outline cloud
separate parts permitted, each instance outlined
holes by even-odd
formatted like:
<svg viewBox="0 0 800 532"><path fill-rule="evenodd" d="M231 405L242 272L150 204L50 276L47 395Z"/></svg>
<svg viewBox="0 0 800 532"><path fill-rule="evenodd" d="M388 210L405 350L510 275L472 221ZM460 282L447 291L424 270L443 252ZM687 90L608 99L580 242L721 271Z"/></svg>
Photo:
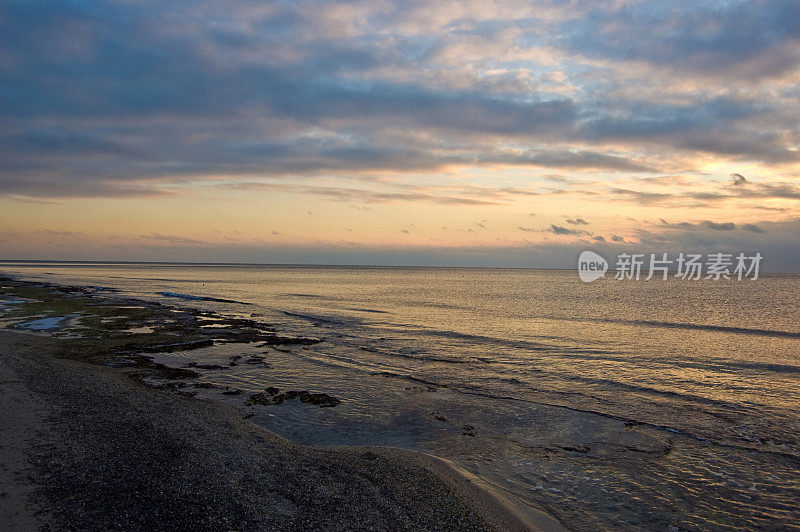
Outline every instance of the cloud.
<svg viewBox="0 0 800 532"><path fill-rule="evenodd" d="M172 2L92 2L13 0L0 3L0 195L5 200L28 203L34 217L37 203L63 198L127 198L140 201L206 194L247 192L287 199L308 223L325 218L330 201L352 206L347 216L366 218L371 207L403 203L474 210L470 215L445 223L474 239L486 234L485 207L513 206L545 212L536 202L577 200L560 212L581 212L594 222L612 201L643 208L646 220L666 215L666 207L684 222L644 225L639 231L619 225L596 236L583 216L541 228L518 226L513 238L535 238L537 233L585 237L553 240L587 242L613 249L639 245L704 246L764 246L785 259L798 248L789 223L774 220L793 215L800 192L797 175L800 111L796 74L800 65L800 5L792 0L666 4L652 0L632 2L519 2L511 0L457 7L431 2L332 3ZM149 250L229 249L164 230L134 239ZM392 251L320 244L316 249L337 258L349 250L353 258L399 260ZM465 248L458 251L418 250L415 256L445 263L460 252L481 263L485 248ZM309 258L304 250L272 247L278 257ZM539 247L558 257L572 257L564 247ZM500 236L500 218L492 218L492 236ZM512 245L510 262L525 260ZM730 167L747 172L726 179ZM76 235L49 235L63 241ZM264 257L255 247L247 256ZM767 220L751 215L758 208Z"/></svg>
<svg viewBox="0 0 800 532"><path fill-rule="evenodd" d="M737 253L743 252L749 254L760 252L765 258L765 263L771 264L766 268L775 271L790 271L797 268L791 264L798 264L796 257L796 248L792 241L796 236L796 231L800 230L800 217L778 222L761 222L757 225L753 224L744 224L733 230L720 230L705 223L689 223L675 224L669 227L659 223L649 230L642 229L638 233L638 247L664 252L677 252L712 253L716 252Z"/></svg>
<svg viewBox="0 0 800 532"><path fill-rule="evenodd" d="M610 196L615 199L647 206L669 206L692 207L715 205L720 205L732 200L741 199L773 199L800 200L800 187L789 183L755 183L747 181L747 186L727 187L723 190L711 191L681 186L677 191L670 189L666 191L656 192L649 190L642 190L618 186L610 186L603 188L596 187L592 189L571 188L569 192L576 194ZM783 208L753 203L752 208L782 212Z"/></svg>
<svg viewBox="0 0 800 532"><path fill-rule="evenodd" d="M130 260L195 261L201 256L206 262L224 262L234 256L243 262L287 264L328 264L478 266L536 267L541 268L575 268L577 257L587 244L585 239L562 239L539 243L521 242L505 245L410 245L399 243L392 245L379 245L349 242L284 243L273 240L258 242L207 242L190 245L166 245L159 241L142 245L142 239L127 239L114 236L107 240L83 235L37 240L25 234L0 234L0 254L21 257L23 252L31 258L77 260ZM716 231L697 224L689 230L681 231L658 224L639 231L627 241L620 235L611 235L604 242L591 236L593 249L608 258L621 253L667 253L674 257L679 253L760 253L764 256L763 271L798 271L796 236L800 230L800 217L778 222L758 222L764 232L758 234L747 231ZM76 245L76 238L81 238L81 245Z"/></svg>
<svg viewBox="0 0 800 532"><path fill-rule="evenodd" d="M150 234L141 236L138 238L145 240L165 242L166 243L180 245L199 245L206 243L203 241L180 236L172 235L165 235L158 233L152 233Z"/></svg>
<svg viewBox="0 0 800 532"><path fill-rule="evenodd" d="M544 231L553 233L559 235L588 235L587 231L581 230L570 229L559 225L551 224L549 228Z"/></svg>
<svg viewBox="0 0 800 532"><path fill-rule="evenodd" d="M257 191L264 190L280 191L325 197L334 200L347 202L352 201L360 201L368 203L391 203L400 201L409 202L427 202L444 205L467 205L471 206L482 205L500 205L501 201L494 201L443 194L436 189L417 189L410 187L393 188L386 190L371 190L367 189L304 185L295 185L290 183L262 182L242 182L230 183L214 184L215 187L228 189ZM351 207L362 210L369 210L370 206L362 206L350 205Z"/></svg>
<svg viewBox="0 0 800 532"><path fill-rule="evenodd" d="M707 220L695 223L685 221L676 223L668 223L664 220L661 220L660 228L687 231L696 231L705 230L731 232L732 231L740 230L752 233L765 233L764 229L755 224L749 223L738 225L733 222L716 222Z"/></svg>
<svg viewBox="0 0 800 532"><path fill-rule="evenodd" d="M651 176L639 178L638 181L649 184L664 185L664 186L687 185L691 182L687 176L681 175L662 175L660 176Z"/></svg>
<svg viewBox="0 0 800 532"><path fill-rule="evenodd" d="M747 183L747 179L742 175L737 173L731 173L730 176L732 180L733 185L736 186L742 185Z"/></svg>
<svg viewBox="0 0 800 532"><path fill-rule="evenodd" d="M60 237L67 236L78 236L83 234L82 232L64 231L59 231L47 229L43 230L40 230L36 232L44 234L51 236L56 236Z"/></svg>
<svg viewBox="0 0 800 532"><path fill-rule="evenodd" d="M569 217L566 221L566 223L574 225L588 225L588 221L587 223L583 218L578 217L573 219Z"/></svg>
<svg viewBox="0 0 800 532"><path fill-rule="evenodd" d="M754 186L750 186L736 190L736 195L740 197L747 198L785 199L791 199L796 200L800 199L800 187L787 184L778 184L760 183Z"/></svg>
<svg viewBox="0 0 800 532"><path fill-rule="evenodd" d="M757 225L753 224L743 224L741 227L743 230L755 233L759 233L760 234L765 232L762 228Z"/></svg>
<svg viewBox="0 0 800 532"><path fill-rule="evenodd" d="M696 75L726 76L746 74L757 79L777 75L796 67L800 58L792 50L800 38L800 30L794 22L800 18L800 6L791 0L757 0L750 2L737 2L724 5L713 2L701 2L679 9L653 1L633 2L620 5L589 3L590 7L577 23L578 29L570 20L563 23L574 30L565 34L571 49L598 58L623 61L641 61L679 73L689 71Z"/></svg>
<svg viewBox="0 0 800 532"><path fill-rule="evenodd" d="M34 197L125 197L168 194L168 185L213 177L233 181L255 177L294 180L329 174L350 176L379 171L402 173L468 168L524 167L633 174L660 172L703 151L731 160L754 160L770 164L795 163L800 155L791 136L799 117L795 95L778 77L798 67L796 1L768 0L711 7L697 4L668 8L652 0L613 7L599 2L521 4L505 0L490 8L468 8L450 13L431 2L367 5L266 4L257 8L243 0L228 2L225 9L212 2L166 3L152 1L92 3L30 0L5 2L0 7L0 69L4 84L0 104L0 194ZM736 82L744 72L763 85L745 90L703 89L696 78L712 74ZM677 80L665 89L660 77L638 72L641 63L667 70ZM637 95L631 99L614 84L622 71L633 77L620 82ZM549 174L549 181L568 184L575 177ZM656 203L659 198L638 193L638 201Z"/></svg>
<svg viewBox="0 0 800 532"><path fill-rule="evenodd" d="M658 193L621 188L615 188L610 188L609 192L625 199L631 200L644 205L660 203L674 198L675 196L670 193Z"/></svg>
<svg viewBox="0 0 800 532"><path fill-rule="evenodd" d="M709 221L702 222L702 226L706 227L706 228L718 231L731 231L736 229L736 224L732 222L726 222L720 223Z"/></svg>

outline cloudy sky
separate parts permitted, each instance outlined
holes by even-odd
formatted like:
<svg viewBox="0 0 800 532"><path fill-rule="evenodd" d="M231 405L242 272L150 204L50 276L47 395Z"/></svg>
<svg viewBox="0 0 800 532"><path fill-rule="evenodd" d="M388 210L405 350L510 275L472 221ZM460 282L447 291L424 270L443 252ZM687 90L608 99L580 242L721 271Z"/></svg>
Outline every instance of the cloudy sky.
<svg viewBox="0 0 800 532"><path fill-rule="evenodd" d="M794 0L666 2L650 1L530 1L208 2L1 0L0 19L0 258L531 266L572 266L579 250L594 249L608 255L624 251L670 252L761 251L766 269L800 271L800 3Z"/></svg>

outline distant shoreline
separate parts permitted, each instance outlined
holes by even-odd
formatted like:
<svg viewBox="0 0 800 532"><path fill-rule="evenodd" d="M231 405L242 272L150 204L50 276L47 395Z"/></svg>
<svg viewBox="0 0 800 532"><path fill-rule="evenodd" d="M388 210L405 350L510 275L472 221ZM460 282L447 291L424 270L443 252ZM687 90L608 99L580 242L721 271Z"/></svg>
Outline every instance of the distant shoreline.
<svg viewBox="0 0 800 532"><path fill-rule="evenodd" d="M257 267L272 268L325 269L331 268L373 270L399 269L420 270L483 270L557 272L577 272L576 267L546 268L539 267L505 266L421 265L393 265L300 263L214 262L135 261L84 261L74 260L0 259L0 265L14 265L22 267L38 267L51 264L61 267L71 266L82 267L97 265L102 266L125 265L196 267ZM771 271L767 269L760 272L760 276L776 277L800 275L800 271ZM607 275L612 276L618 271L612 268L607 271ZM674 274L678 270L669 270L669 274Z"/></svg>
<svg viewBox="0 0 800 532"><path fill-rule="evenodd" d="M355 269L465 269L492 270L526 270L549 271L572 271L576 268L565 267L561 268L517 267L489 266L403 265L338 264L294 263L222 262L188 262L166 261L101 261L79 260L0 259L0 264L11 264L39 266L48 264L85 266L90 265L153 265L190 267L191 266L228 266L251 267L300 268L332 268Z"/></svg>

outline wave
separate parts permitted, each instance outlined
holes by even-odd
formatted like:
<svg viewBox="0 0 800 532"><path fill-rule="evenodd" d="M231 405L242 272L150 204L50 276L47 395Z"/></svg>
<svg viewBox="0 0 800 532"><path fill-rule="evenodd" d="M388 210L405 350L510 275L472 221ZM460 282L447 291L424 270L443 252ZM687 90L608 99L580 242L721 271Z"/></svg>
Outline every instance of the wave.
<svg viewBox="0 0 800 532"><path fill-rule="evenodd" d="M194 295L177 293L173 292L168 292L160 292L158 294L166 297L170 297L196 301L208 301L215 302L232 303L245 305L249 305L249 303L233 300L228 299Z"/></svg>
<svg viewBox="0 0 800 532"><path fill-rule="evenodd" d="M731 449L796 459L800 458L796 449L784 450L769 448L763 448L745 444L741 444L734 441L725 441L691 431L686 429L655 422L645 421L627 416L586 407L580 407L495 393L478 389L471 389L464 387L446 386L457 392L482 397L539 405L599 416L605 418L621 421L627 424L646 426L687 437L703 443ZM556 395L573 395L590 397L578 392L555 391ZM555 392L548 389L547 394Z"/></svg>
<svg viewBox="0 0 800 532"><path fill-rule="evenodd" d="M371 347L364 346L360 346L361 350L368 352L391 357L400 357L419 361L434 362L440 362L452 364L462 364L472 362L476 359L475 357L463 358L439 356L422 354L411 354L394 351L383 350ZM481 360L482 362L486 362L485 360Z"/></svg>
<svg viewBox="0 0 800 532"><path fill-rule="evenodd" d="M672 322L648 320L632 320L608 318L567 318L566 321L584 321L621 324L625 325L644 326L673 329L696 330L716 332L721 332L783 338L793 338L800 339L800 332L780 330L706 324L699 324L680 322ZM555 318L560 321L564 318Z"/></svg>
<svg viewBox="0 0 800 532"><path fill-rule="evenodd" d="M170 278L162 278L152 277L145 278L133 276L115 276L109 275L104 278L111 279L132 280L139 281L143 280L157 282L184 283L203 283L203 284L207 282L211 283L211 281L203 279L192 279Z"/></svg>
<svg viewBox="0 0 800 532"><path fill-rule="evenodd" d="M280 311L285 315L291 317L298 318L316 323L336 326L347 325L363 325L364 321L363 318L352 316L339 315L335 317L314 314L310 314L286 311Z"/></svg>
<svg viewBox="0 0 800 532"><path fill-rule="evenodd" d="M434 387L447 387L447 385L435 382L405 374L401 374L393 372L387 371L381 371L377 372L372 372L371 375L374 376L382 376L388 378L396 378L429 386Z"/></svg>
<svg viewBox="0 0 800 532"><path fill-rule="evenodd" d="M699 403L728 408L734 410L739 406L726 401L705 397L683 391L667 390L641 384L628 383L616 380L598 377L590 377L575 375L568 376L560 375L564 380L584 383L589 385L606 386L615 390L624 390L628 392L636 392L656 396L666 397L691 403Z"/></svg>
<svg viewBox="0 0 800 532"><path fill-rule="evenodd" d="M617 362L623 363L631 366L635 365L644 367L650 370L656 367L696 369L730 373L737 373L743 370L749 375L756 373L800 374L800 366L789 364L758 362L743 362L718 358L689 358L681 360L673 356L663 356L622 354L618 352L590 349L573 348L565 349L558 352L557 356L569 359L592 361Z"/></svg>

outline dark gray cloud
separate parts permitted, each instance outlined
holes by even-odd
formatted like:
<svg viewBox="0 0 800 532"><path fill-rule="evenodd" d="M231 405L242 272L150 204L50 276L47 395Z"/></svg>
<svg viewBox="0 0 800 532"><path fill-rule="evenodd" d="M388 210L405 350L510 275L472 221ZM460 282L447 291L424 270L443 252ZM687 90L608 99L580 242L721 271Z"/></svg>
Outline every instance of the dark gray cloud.
<svg viewBox="0 0 800 532"><path fill-rule="evenodd" d="M734 186L738 186L743 185L747 183L747 179L742 175L737 173L731 173L730 176L732 180Z"/></svg>
<svg viewBox="0 0 800 532"><path fill-rule="evenodd" d="M667 228L662 223L649 230L638 231L639 241L637 247L655 252L665 252L676 253L681 252L704 253L722 252L731 253L763 253L766 271L797 271L796 233L800 230L800 219L795 218L779 222L760 222L756 227L760 230L752 231L753 227L737 226L737 230L719 230L702 223L696 224L684 224Z"/></svg>
<svg viewBox="0 0 800 532"><path fill-rule="evenodd" d="M797 162L800 152L790 149L787 132L796 131L797 109L787 112L783 103L758 96L687 94L667 102L647 99L620 98L591 79L569 96L523 86L513 89L479 79L447 85L445 72L466 76L475 66L467 56L457 65L436 62L455 34L453 27L405 36L399 29L412 6L401 3L364 19L365 30L354 38L315 13L326 6L271 2L256 6L246 0L219 4L212 2L77 2L65 0L8 0L0 8L0 193L32 197L149 195L167 193L157 186L160 179L193 179L211 175L293 177L338 172L437 170L448 165L516 165L639 173L659 171L658 160L641 155L646 152L699 151L769 162ZM614 61L631 59L698 72L724 73L753 60L759 76L776 75L796 66L797 54L785 53L798 38L796 1L763 0L712 8L693 4L669 9L656 2L640 2L613 9L603 2L576 2L561 23L544 20L470 20L472 34L497 39L504 28L522 29L519 45L539 44ZM629 191L620 193L644 204L663 200L653 193ZM498 70L519 65L497 56ZM609 143L620 143L625 150L608 150ZM748 189L750 194L767 194L764 188ZM442 73L431 82L422 73ZM514 150L498 149L504 142L515 146Z"/></svg>
<svg viewBox="0 0 800 532"><path fill-rule="evenodd" d="M762 228L757 225L753 224L743 224L741 227L743 230L755 233L763 233L765 232Z"/></svg>
<svg viewBox="0 0 800 532"><path fill-rule="evenodd" d="M203 241L180 236L174 235L165 235L158 233L153 233L139 237L146 240L165 242L171 244L185 245L204 244Z"/></svg>
<svg viewBox="0 0 800 532"><path fill-rule="evenodd" d="M707 220L695 223L685 221L674 223L669 223L664 220L660 220L660 228L687 231L703 231L707 230L714 231L723 231L727 232L740 230L752 233L764 233L765 231L758 225L750 223L740 224L738 225L734 222L718 222Z"/></svg>
<svg viewBox="0 0 800 532"><path fill-rule="evenodd" d="M593 102L593 108L614 110L613 113L596 112L581 123L574 137L593 142L613 140L638 145L661 147L667 146L674 150L700 151L738 158L744 160L756 160L768 162L791 162L800 160L800 154L783 140L782 131L794 130L795 110L781 117L779 105L763 100L720 97L698 100L691 98L680 104L667 104L646 100L627 100L622 103L609 98Z"/></svg>
<svg viewBox="0 0 800 532"><path fill-rule="evenodd" d="M701 223L706 228L719 231L731 231L736 229L736 224L732 222L724 222L720 223L709 221L705 221Z"/></svg>
<svg viewBox="0 0 800 532"><path fill-rule="evenodd" d="M800 187L789 184L772 184L761 183L745 188L737 189L736 193L739 197L752 198L792 199L800 199Z"/></svg>
<svg viewBox="0 0 800 532"><path fill-rule="evenodd" d="M747 186L735 186L719 192L677 191L670 189L665 192L656 192L619 187L609 187L608 192L617 198L642 205L680 206L685 207L714 205L734 199L783 199L800 200L800 187L787 183L773 184L748 182ZM595 190L585 190L578 188L572 188L572 193L583 193L587 195L595 195L599 193ZM785 211L785 208L780 208L764 206L754 206L754 208L779 212Z"/></svg>
<svg viewBox="0 0 800 532"><path fill-rule="evenodd" d="M732 71L757 77L774 76L796 67L800 58L792 49L800 40L800 4L793 0L756 0L744 2L694 2L677 6L668 3L649 1L615 4L596 2L586 3L588 10L577 24L573 21L566 21L563 34L572 49L591 56L610 59L644 61L652 64L705 75L721 74Z"/></svg>
<svg viewBox="0 0 800 532"><path fill-rule="evenodd" d="M673 199L676 195L669 193L658 193L645 191L641 191L623 188L613 188L609 191L614 194L637 203L645 205L658 203Z"/></svg>
<svg viewBox="0 0 800 532"><path fill-rule="evenodd" d="M555 224L551 224L550 227L544 231L549 232L559 235L588 235L589 233L583 230L571 229L561 226Z"/></svg>

